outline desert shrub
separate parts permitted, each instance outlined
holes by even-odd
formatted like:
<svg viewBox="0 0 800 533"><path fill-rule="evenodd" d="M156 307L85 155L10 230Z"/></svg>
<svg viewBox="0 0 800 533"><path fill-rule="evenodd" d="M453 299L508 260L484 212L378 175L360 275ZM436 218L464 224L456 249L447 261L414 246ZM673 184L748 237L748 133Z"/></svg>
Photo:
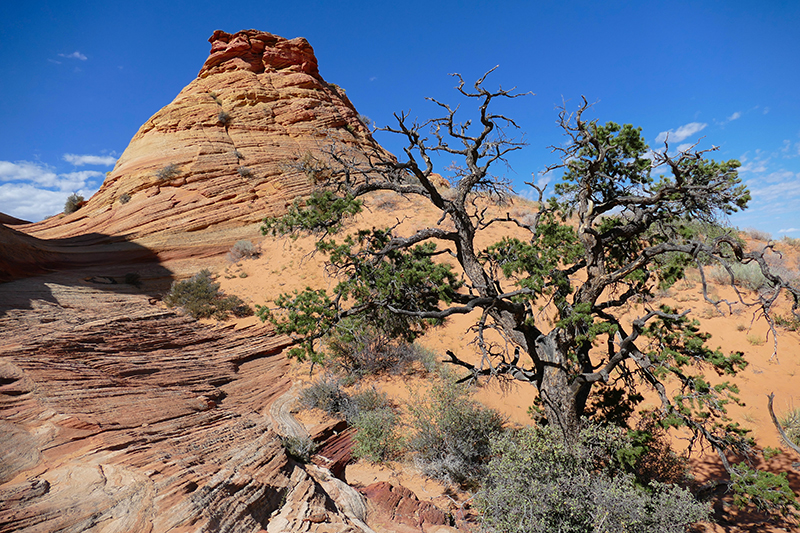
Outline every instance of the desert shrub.
<svg viewBox="0 0 800 533"><path fill-rule="evenodd" d="M357 117L359 121L367 127L371 127L372 121L368 116L359 113Z"/></svg>
<svg viewBox="0 0 800 533"><path fill-rule="evenodd" d="M76 193L72 193L66 200L64 210L64 214L69 214L73 213L79 209L84 201L84 197Z"/></svg>
<svg viewBox="0 0 800 533"><path fill-rule="evenodd" d="M775 325L779 326L791 331L800 331L800 319L791 315L785 317L781 315L775 314L773 318Z"/></svg>
<svg viewBox="0 0 800 533"><path fill-rule="evenodd" d="M226 256L229 261L236 262L244 258L253 258L258 256L259 254L257 247L249 240L238 240L232 247Z"/></svg>
<svg viewBox="0 0 800 533"><path fill-rule="evenodd" d="M353 457L362 458L372 462L382 462L396 456L401 450L400 439L396 431L398 416L394 410L388 407L362 411L353 419L352 424L357 431L354 437Z"/></svg>
<svg viewBox="0 0 800 533"><path fill-rule="evenodd" d="M240 152L238 150L234 149L232 153L237 159L238 160L245 159L244 155Z"/></svg>
<svg viewBox="0 0 800 533"><path fill-rule="evenodd" d="M315 156L309 151L305 151L298 157L296 161L286 165L289 170L298 170L304 173L311 183L315 183L327 180L331 175L331 170L328 164Z"/></svg>
<svg viewBox="0 0 800 533"><path fill-rule="evenodd" d="M316 443L307 436L302 437L294 436L290 436L288 437L282 437L281 441L288 455L301 462L306 463L310 462L311 457L317 448Z"/></svg>
<svg viewBox="0 0 800 533"><path fill-rule="evenodd" d="M745 235L754 240L763 241L769 241L772 239L772 235L767 232L753 228L746 228L742 230Z"/></svg>
<svg viewBox="0 0 800 533"><path fill-rule="evenodd" d="M618 459L624 463L635 476L640 484L645 485L652 481L675 484L688 482L689 478L689 467L687 457L676 454L671 447L671 440L660 421L658 414L653 411L642 411L642 416L636 424L635 428L626 432L631 444L618 454Z"/></svg>
<svg viewBox="0 0 800 533"><path fill-rule="evenodd" d="M800 238L794 238L790 237L787 235L785 235L782 240L783 243L789 246L798 250L800 250Z"/></svg>
<svg viewBox="0 0 800 533"><path fill-rule="evenodd" d="M232 118L230 114L224 111L220 111L217 116L218 120L222 125L227 127L231 122Z"/></svg>
<svg viewBox="0 0 800 533"><path fill-rule="evenodd" d="M400 374L411 370L415 362L419 361L424 371L429 372L436 368L435 354L414 343L410 343L397 339L369 324L364 319L345 319L339 323L335 332L327 338L326 343L328 359L325 364L332 370L355 379L368 375L374 375L383 373Z"/></svg>
<svg viewBox="0 0 800 533"><path fill-rule="evenodd" d="M181 307L190 315L195 318L209 318L213 317L219 320L227 318L229 314L239 317L253 315L253 310L236 295L226 295L219 290L220 284L215 282L209 270L205 269L187 280L173 282L170 290L163 300L169 307Z"/></svg>
<svg viewBox="0 0 800 533"><path fill-rule="evenodd" d="M305 407L312 408L318 408L333 416L339 416L348 411L351 403L351 398L342 388L341 381L330 374L326 374L316 380L310 385L302 390L300 397L301 402Z"/></svg>
<svg viewBox="0 0 800 533"><path fill-rule="evenodd" d="M620 459L632 445L624 431L613 426L587 425L581 432L578 442L566 444L553 426L527 428L498 435L492 442L492 456L483 487L475 499L487 530L498 532L664 532L684 532L687 525L707 518L709 510L687 491L677 486L654 481L645 487L637 484L634 476L626 472Z"/></svg>
<svg viewBox="0 0 800 533"><path fill-rule="evenodd" d="M306 407L320 409L333 416L339 416L351 422L361 414L366 412L390 408L390 403L385 393L381 393L373 389L368 389L356 392L352 396L342 389L342 381L331 374L327 373L315 381L301 392L300 397L301 403Z"/></svg>
<svg viewBox="0 0 800 533"><path fill-rule="evenodd" d="M121 204L125 204L131 200L131 195L128 193L124 193L119 197L119 201Z"/></svg>
<svg viewBox="0 0 800 533"><path fill-rule="evenodd" d="M415 460L423 473L433 478L469 487L476 486L485 474L490 453L490 440L503 431L504 419L495 411L484 407L469 398L469 392L466 387L451 380L442 379L434 383L429 393L424 396L414 395L408 406L410 416L411 434L408 445L415 454Z"/></svg>
<svg viewBox="0 0 800 533"><path fill-rule="evenodd" d="M161 181L166 181L174 178L180 175L180 170L176 164L172 163L163 167L156 172L156 177Z"/></svg>
<svg viewBox="0 0 800 533"><path fill-rule="evenodd" d="M253 179L254 175L251 169L247 167L243 166L239 166L237 170L239 175L244 178L249 179Z"/></svg>
<svg viewBox="0 0 800 533"><path fill-rule="evenodd" d="M738 263L729 265L733 275L733 280L735 285L742 288L753 290L757 290L766 285L769 285L768 281L764 276L759 265L755 262L743 264ZM708 278L717 283L724 284L729 284L731 281L731 275L724 267L717 265L708 270Z"/></svg>
<svg viewBox="0 0 800 533"><path fill-rule="evenodd" d="M792 409L782 416L779 421L787 436L794 444L800 446L800 409Z"/></svg>

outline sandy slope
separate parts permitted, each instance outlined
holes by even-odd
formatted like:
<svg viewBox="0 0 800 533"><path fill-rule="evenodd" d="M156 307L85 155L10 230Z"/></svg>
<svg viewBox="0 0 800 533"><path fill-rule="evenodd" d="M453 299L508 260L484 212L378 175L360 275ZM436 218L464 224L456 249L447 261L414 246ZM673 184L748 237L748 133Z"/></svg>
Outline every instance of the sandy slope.
<svg viewBox="0 0 800 533"><path fill-rule="evenodd" d="M740 387L743 406L730 405L730 414L749 429L760 447L781 447L777 433L771 423L766 408L767 394L775 392L777 413L800 405L800 334L779 328L778 353L774 358L772 337L765 341L768 330L766 320L740 304L734 305L732 313L722 314L704 301L698 284L699 276L691 274L661 296L661 302L684 309L692 308L692 316L701 320L701 329L712 334L709 346L727 351L742 350L750 364L746 369L733 379ZM223 289L236 294L253 304L269 305L278 294L308 287L332 289L336 281L325 275L323 265L324 257L313 253L313 239L305 236L296 240L266 238L254 234L251 240L261 246L262 256L233 263L215 263ZM424 226L437 223L437 214L423 205L386 193L381 193L368 200L368 210L354 221L353 227L366 228L399 224L400 231L405 234ZM421 497L435 499L440 505L447 503L442 486L415 476L413 470L401 465L375 467L358 463L347 468L348 481L362 485L377 480L393 480L411 488ZM477 398L487 405L502 411L513 424L531 424L527 411L534 398L533 388L522 383L501 387L496 383L490 383L478 389ZM455 316L446 326L432 330L419 341L441 355L449 348L468 360L475 357L468 330L476 316ZM788 470L793 489L800 494L800 473L792 464L800 460L788 451L768 464L775 470ZM698 479L719 473L719 460L715 455L696 450L692 460L697 466ZM408 395L408 382L414 377L381 380L377 385L399 399ZM533 209L531 203L517 199L511 205L491 208L495 213L522 216ZM479 247L497 240L503 235L516 233L516 229L504 228L478 238ZM783 245L784 263L796 270L798 263L798 251ZM736 296L728 287L713 286L713 294L734 301ZM296 379L308 380L308 366L295 366ZM777 309L778 314L788 315L790 303L783 299ZM643 306L631 306L629 313L631 319L642 314ZM655 395L646 394L645 406L655 404ZM241 321L241 327L258 320L252 317ZM752 241L749 246L761 246L765 244Z"/></svg>

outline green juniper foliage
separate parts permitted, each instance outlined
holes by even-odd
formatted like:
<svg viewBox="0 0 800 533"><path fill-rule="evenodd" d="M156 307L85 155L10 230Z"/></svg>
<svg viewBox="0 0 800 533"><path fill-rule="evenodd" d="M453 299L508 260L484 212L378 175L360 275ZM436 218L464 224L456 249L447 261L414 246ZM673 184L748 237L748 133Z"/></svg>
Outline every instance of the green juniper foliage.
<svg viewBox="0 0 800 533"><path fill-rule="evenodd" d="M459 119L468 106L453 106L434 100L442 116L411 124L405 114L396 114L397 124L382 130L401 136L407 146L400 161L377 148L348 153L335 138L326 154L328 167L316 181L319 189L303 203L296 201L285 216L266 220L261 231L275 235L318 234L317 251L327 255L329 271L339 282L332 292L312 288L276 298L272 307L259 307L259 315L299 341L291 355L323 360L319 348L344 320L358 317L389 335L409 340L453 315L480 311L472 328L480 363L474 365L450 350L448 363L468 371L467 380L490 376L530 384L528 401L539 409L540 421L556 426L565 443L577 440L588 406L600 405L615 395L629 403L625 408L603 412L622 424L643 390L655 392L660 403L656 412L662 425L683 427L717 451L730 474L738 467L728 461L728 454L738 455L737 461L751 453L752 443L743 429L727 417L726 404L739 401L733 378L746 364L743 353L724 353L706 346L711 339L683 309L658 308L648 302L682 278L688 267L700 270L704 298L723 312L724 306L709 295L706 284L708 268L752 265L767 279L766 290L736 304L767 314L781 293L793 298L795 315L800 316L800 290L767 263L763 251L746 252L734 232L721 228L725 216L745 208L751 197L738 175L739 162L708 160L708 150L671 151L668 145L651 150L638 127L585 119L591 109L586 100L572 114L562 108L558 123L567 140L552 149L561 161L546 170L563 173L552 194L531 181L540 209L526 217L503 216L491 218L482 204L508 201L509 184L492 173L493 165L504 163L508 154L525 146L511 137L516 122L492 109L494 102L518 97L510 91L485 89L485 75L469 88L457 74L459 97L477 104L471 119ZM426 202L441 215L438 223L401 236L396 227L364 230L338 237L346 218L361 212L360 196L377 191L391 191ZM520 233L481 248L478 239L496 226L516 227ZM436 157L457 160L447 169L452 188L444 191L433 176ZM765 482L782 485L778 477L762 474L757 479L744 476L743 486ZM433 260L441 252L455 257L455 268ZM726 379L714 386L704 377L713 371ZM500 333L503 342L492 342L484 333L490 329ZM625 318L636 304L642 304L637 318Z"/></svg>

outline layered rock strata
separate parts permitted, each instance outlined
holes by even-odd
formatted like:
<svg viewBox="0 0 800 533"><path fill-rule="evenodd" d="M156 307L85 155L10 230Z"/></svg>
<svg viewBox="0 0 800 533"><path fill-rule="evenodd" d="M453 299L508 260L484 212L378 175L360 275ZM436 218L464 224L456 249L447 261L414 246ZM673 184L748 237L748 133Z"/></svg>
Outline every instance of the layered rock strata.
<svg viewBox="0 0 800 533"><path fill-rule="evenodd" d="M0 308L0 414L0 531L36 532L145 531L362 531L350 495L316 467L301 465L288 458L270 423L267 406L288 388L286 359L278 354L284 341L263 328L238 330L205 326L152 304L149 299L86 286L60 285L61 277L48 281L52 300L32 299L32 310ZM0 285L0 302L13 289L24 292L34 279Z"/></svg>
<svg viewBox="0 0 800 533"><path fill-rule="evenodd" d="M322 79L312 47L303 37L289 40L262 31L248 30L231 34L217 30L210 39L211 53L197 76L176 98L142 125L99 190L81 209L69 215L60 215L19 229L44 240L93 233L135 240L159 254L194 255L215 254L242 236L241 228L259 222L264 216L282 213L288 203L311 190L313 180L296 167L297 161L322 151L335 139L341 147L357 148L377 146L342 89Z"/></svg>

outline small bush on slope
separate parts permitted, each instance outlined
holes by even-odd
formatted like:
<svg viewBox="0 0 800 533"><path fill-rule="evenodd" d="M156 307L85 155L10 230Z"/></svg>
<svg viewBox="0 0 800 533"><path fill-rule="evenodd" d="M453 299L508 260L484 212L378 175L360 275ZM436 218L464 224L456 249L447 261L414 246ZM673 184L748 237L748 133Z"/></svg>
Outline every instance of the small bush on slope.
<svg viewBox="0 0 800 533"><path fill-rule="evenodd" d="M696 501L689 492L675 485L652 482L646 487L637 484L633 475L625 472L622 460L631 445L623 430L612 426L589 426L581 430L579 441L571 445L565 444L557 429L551 426L524 429L503 435L492 442L492 459L488 466L488 476L476 499L487 529L498 533L569 532L683 533L687 525L708 518L708 508Z"/></svg>
<svg viewBox="0 0 800 533"><path fill-rule="evenodd" d="M84 202L84 197L76 193L72 193L66 200L64 210L64 214L70 214L78 210L81 206L82 202Z"/></svg>
<svg viewBox="0 0 800 533"><path fill-rule="evenodd" d="M219 320L226 319L230 313L237 317L253 315L252 309L241 300L238 296L232 295L227 296L219 290L220 284L214 281L211 273L208 269L204 269L190 279L186 280L173 282L170 290L163 300L169 307L181 307L190 315L195 318L209 318L213 317Z"/></svg>
<svg viewBox="0 0 800 533"><path fill-rule="evenodd" d="M241 259L246 258L253 258L258 256L259 254L258 248L249 240L240 240L236 242L228 253L226 257L230 262L237 262Z"/></svg>
<svg viewBox="0 0 800 533"><path fill-rule="evenodd" d="M796 445L800 446L800 409L792 409L784 414L780 419L780 423L789 439Z"/></svg>
<svg viewBox="0 0 800 533"><path fill-rule="evenodd" d="M401 451L401 440L396 431L398 420L398 414L390 407L384 407L379 409L367 410L359 413L352 422L357 431L354 438L353 457L362 458L372 462L382 462L395 456Z"/></svg>
<svg viewBox="0 0 800 533"><path fill-rule="evenodd" d="M451 380L442 380L435 383L427 397L412 399L408 407L411 417L411 435L408 446L415 454L415 460L425 474L436 479L457 483L466 487L475 487L480 483L486 472L486 467L490 454L490 440L502 432L504 420L500 414L471 400L466 387Z"/></svg>
<svg viewBox="0 0 800 533"><path fill-rule="evenodd" d="M327 338L326 345L328 358L324 361L326 367L353 380L369 375L385 373L398 374L408 372L417 360L421 363L423 371L430 372L436 367L435 355L415 343L410 343L396 339L363 320L357 319L344 319L338 326L335 332Z"/></svg>

